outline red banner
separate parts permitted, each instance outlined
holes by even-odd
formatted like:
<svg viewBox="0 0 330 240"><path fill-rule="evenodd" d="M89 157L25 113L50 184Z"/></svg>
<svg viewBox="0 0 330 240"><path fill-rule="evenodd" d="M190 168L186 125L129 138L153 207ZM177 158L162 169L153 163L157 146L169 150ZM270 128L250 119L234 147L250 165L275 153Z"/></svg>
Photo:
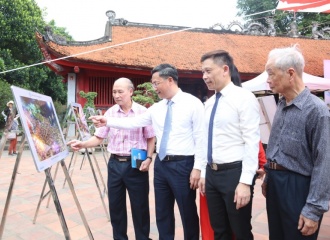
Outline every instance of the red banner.
<svg viewBox="0 0 330 240"><path fill-rule="evenodd" d="M281 10L287 11L302 12L313 12L326 13L330 13L330 0L280 0L276 9Z"/></svg>

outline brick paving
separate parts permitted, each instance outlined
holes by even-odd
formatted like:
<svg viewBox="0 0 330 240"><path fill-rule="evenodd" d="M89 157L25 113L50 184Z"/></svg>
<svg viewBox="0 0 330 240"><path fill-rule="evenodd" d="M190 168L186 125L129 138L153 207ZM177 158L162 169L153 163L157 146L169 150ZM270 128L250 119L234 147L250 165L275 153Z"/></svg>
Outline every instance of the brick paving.
<svg viewBox="0 0 330 240"><path fill-rule="evenodd" d="M42 189L45 179L45 173L37 173L30 151L24 149L20 163L7 216L2 240L34 240L45 239L50 240L65 239L57 213L52 198L47 208L47 198L42 202L35 225L33 220ZM72 175L72 180L76 194L83 210L91 231L95 240L112 239L112 228L102 204L100 196L95 183L88 160L82 161L84 156L79 154ZM64 174L60 166L55 182L56 189L70 233L71 239L76 240L85 240L89 239L67 183L63 188ZM252 219L253 231L256 240L268 239L267 215L265 208L265 200L261 194L260 189L261 180L258 180L255 187L255 195L253 205L253 215ZM0 160L0 217L2 218L5 204L16 160L16 156L9 156L5 150ZM154 239L158 239L158 234L155 219L154 197L153 186L153 167L151 167L150 176L150 194L151 228L150 238ZM329 212L324 216L319 236L320 240L330 239L330 214ZM101 152L94 152L95 156L101 169L102 174L105 182L107 177L106 170L106 164ZM175 239L179 240L183 239L183 234L181 222L178 210L176 209L176 235ZM131 219L130 207L128 207L129 225L128 231L129 239L135 239L133 225ZM68 167L72 152L65 161ZM104 197L105 203L108 209L107 197ZM104 189L99 178L100 189ZM54 175L55 165L51 171ZM196 203L199 205L199 198Z"/></svg>

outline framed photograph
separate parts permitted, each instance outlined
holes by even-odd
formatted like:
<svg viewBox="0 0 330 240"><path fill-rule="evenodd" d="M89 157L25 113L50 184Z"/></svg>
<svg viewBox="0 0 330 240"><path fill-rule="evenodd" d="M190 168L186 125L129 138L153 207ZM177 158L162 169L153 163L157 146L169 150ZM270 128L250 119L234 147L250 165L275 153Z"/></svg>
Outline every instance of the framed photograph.
<svg viewBox="0 0 330 240"><path fill-rule="evenodd" d="M78 128L79 135L82 141L88 140L91 136L87 123L85 115L82 108L81 104L77 103L71 103L71 111L75 119L75 121L77 125L77 130Z"/></svg>
<svg viewBox="0 0 330 240"><path fill-rule="evenodd" d="M67 157L69 153L63 135L51 97L13 86L11 86L11 90L12 90L20 117L23 129L25 133L33 157L38 173L48 168Z"/></svg>
<svg viewBox="0 0 330 240"><path fill-rule="evenodd" d="M88 107L87 108L87 112L89 116L95 116L96 114L96 112L94 108Z"/></svg>

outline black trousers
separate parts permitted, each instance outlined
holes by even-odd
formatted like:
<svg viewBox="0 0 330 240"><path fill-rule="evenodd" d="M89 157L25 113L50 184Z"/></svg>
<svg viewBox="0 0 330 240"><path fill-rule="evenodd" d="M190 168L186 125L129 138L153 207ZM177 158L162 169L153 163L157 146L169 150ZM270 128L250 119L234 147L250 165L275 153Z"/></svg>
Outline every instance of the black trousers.
<svg viewBox="0 0 330 240"><path fill-rule="evenodd" d="M251 187L251 198L249 204L244 207L237 210L234 201L235 190L238 184L241 175L242 167L217 171L214 171L207 165L206 174L206 195L211 225L214 231L214 240L231 240L233 232L237 240L245 239L248 240L253 239L251 221L252 199L253 183Z"/></svg>
<svg viewBox="0 0 330 240"><path fill-rule="evenodd" d="M158 155L155 160L154 173L154 186L155 194L156 216L156 221L159 234L159 240L174 240L175 228L174 205L176 200L180 212L184 234L184 240L199 240L199 221L196 203L196 190L190 189L189 179L194 163L194 157L188 157L182 160L160 161Z"/></svg>
<svg viewBox="0 0 330 240"><path fill-rule="evenodd" d="M150 225L149 200L149 176L148 172L142 172L137 169L131 167L131 162L121 162L111 157L108 163L108 191L109 201L110 217L113 230L113 238L116 240L128 240L127 231L127 218L126 195L126 189L129 196L136 239L147 240L149 239Z"/></svg>
<svg viewBox="0 0 330 240"><path fill-rule="evenodd" d="M298 225L299 217L304 206L309 192L310 182L310 178L290 171L282 171L268 170L267 174L268 174L266 198L266 203L267 209L270 240L293 240L291 239L300 240L300 239L307 240L317 240L318 231L314 234L310 236L303 236L298 229ZM321 221L320 219L319 226Z"/></svg>

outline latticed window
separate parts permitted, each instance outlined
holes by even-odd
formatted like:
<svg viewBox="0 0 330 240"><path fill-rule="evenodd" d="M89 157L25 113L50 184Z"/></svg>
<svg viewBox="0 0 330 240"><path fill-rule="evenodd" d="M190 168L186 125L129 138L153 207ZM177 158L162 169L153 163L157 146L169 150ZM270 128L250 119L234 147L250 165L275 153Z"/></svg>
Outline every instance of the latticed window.
<svg viewBox="0 0 330 240"><path fill-rule="evenodd" d="M92 92L97 92L97 96L94 101L95 106L105 107L106 106L111 106L115 104L112 95L114 81L120 77L108 76L90 76L89 79L89 91ZM148 81L150 80L150 77L129 77L127 78L131 79L134 85L135 89L138 85Z"/></svg>
<svg viewBox="0 0 330 240"><path fill-rule="evenodd" d="M113 84L116 79L117 78L111 77L104 77L90 76L89 79L89 91L92 92L97 92L97 96L94 100L94 104L97 106L106 106L113 105L112 90Z"/></svg>

